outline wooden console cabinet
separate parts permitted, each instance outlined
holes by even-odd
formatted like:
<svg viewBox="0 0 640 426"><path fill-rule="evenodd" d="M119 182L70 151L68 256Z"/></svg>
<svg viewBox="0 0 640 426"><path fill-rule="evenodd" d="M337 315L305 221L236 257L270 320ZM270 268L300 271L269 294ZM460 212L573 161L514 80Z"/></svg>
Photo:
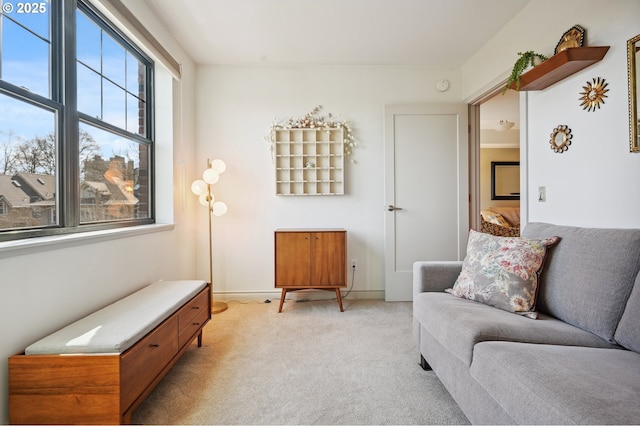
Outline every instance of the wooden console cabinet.
<svg viewBox="0 0 640 426"><path fill-rule="evenodd" d="M347 286L346 277L346 231L342 229L277 229L275 233L275 287L282 289L281 298L278 312L281 312L287 292L306 289L313 289L335 291L341 313L344 311L340 289Z"/></svg>

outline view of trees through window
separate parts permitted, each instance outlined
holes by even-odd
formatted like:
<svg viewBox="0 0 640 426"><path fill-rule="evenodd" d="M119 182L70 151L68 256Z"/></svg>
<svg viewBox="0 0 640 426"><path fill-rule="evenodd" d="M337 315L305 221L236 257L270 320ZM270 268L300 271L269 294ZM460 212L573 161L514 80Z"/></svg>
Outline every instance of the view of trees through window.
<svg viewBox="0 0 640 426"><path fill-rule="evenodd" d="M3 231L42 230L56 228L77 229L84 224L148 223L152 220L151 179L152 129L150 125L150 81L153 69L151 62L130 43L106 24L99 14L79 1L75 16L75 39L77 53L74 58L64 58L62 22L63 8L73 7L76 2L68 0L34 2L27 13L22 4L0 0L3 6L0 15L0 238ZM70 83L76 88L74 102L64 101L63 88ZM76 72L64 74L61 63L76 62ZM69 110L69 105L77 105L75 112ZM59 13L53 13L52 8L60 7Z"/></svg>

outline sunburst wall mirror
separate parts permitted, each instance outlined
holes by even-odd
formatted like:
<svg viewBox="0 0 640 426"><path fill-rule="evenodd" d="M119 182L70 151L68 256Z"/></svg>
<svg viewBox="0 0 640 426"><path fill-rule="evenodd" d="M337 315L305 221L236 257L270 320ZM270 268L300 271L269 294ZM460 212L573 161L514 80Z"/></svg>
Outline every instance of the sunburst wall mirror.
<svg viewBox="0 0 640 426"><path fill-rule="evenodd" d="M581 97L579 98L582 102L581 105L585 111L594 111L604 104L604 100L607 96L606 94L609 90L607 88L608 84L604 78L598 77L587 83L582 88L584 92L580 92Z"/></svg>

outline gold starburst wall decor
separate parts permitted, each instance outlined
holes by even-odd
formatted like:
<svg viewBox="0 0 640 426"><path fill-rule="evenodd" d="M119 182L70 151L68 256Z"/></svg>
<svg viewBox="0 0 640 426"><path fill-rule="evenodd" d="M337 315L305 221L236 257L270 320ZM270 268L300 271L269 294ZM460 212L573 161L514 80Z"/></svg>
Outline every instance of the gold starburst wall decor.
<svg viewBox="0 0 640 426"><path fill-rule="evenodd" d="M583 86L583 92L580 92L581 97L579 98L582 102L581 105L585 111L594 111L600 108L601 104L604 104L604 98L608 97L605 94L610 90L607 89L608 83L606 83L604 78L593 78L592 82L587 82L586 86Z"/></svg>

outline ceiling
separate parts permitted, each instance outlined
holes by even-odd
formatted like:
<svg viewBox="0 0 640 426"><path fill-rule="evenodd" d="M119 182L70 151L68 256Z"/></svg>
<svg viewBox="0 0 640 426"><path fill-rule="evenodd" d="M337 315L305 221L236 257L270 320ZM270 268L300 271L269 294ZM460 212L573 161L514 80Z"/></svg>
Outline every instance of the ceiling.
<svg viewBox="0 0 640 426"><path fill-rule="evenodd" d="M342 65L415 65L460 67L524 7L531 0L143 0L157 14L197 64Z"/></svg>
<svg viewBox="0 0 640 426"><path fill-rule="evenodd" d="M519 113L519 92L509 90L503 94L499 93L480 105L480 142L482 147L490 148L512 148L519 147L520 122ZM508 121L514 123L513 127L504 131L499 125L500 121Z"/></svg>
<svg viewBox="0 0 640 426"><path fill-rule="evenodd" d="M531 0L143 0L153 10L196 63L226 65L332 65L433 66L457 69L502 29ZM518 128L518 96L497 96L481 106L481 127L492 142L499 143L511 133L510 141L501 142L512 143ZM493 132L499 120L515 121L516 125L510 132Z"/></svg>

